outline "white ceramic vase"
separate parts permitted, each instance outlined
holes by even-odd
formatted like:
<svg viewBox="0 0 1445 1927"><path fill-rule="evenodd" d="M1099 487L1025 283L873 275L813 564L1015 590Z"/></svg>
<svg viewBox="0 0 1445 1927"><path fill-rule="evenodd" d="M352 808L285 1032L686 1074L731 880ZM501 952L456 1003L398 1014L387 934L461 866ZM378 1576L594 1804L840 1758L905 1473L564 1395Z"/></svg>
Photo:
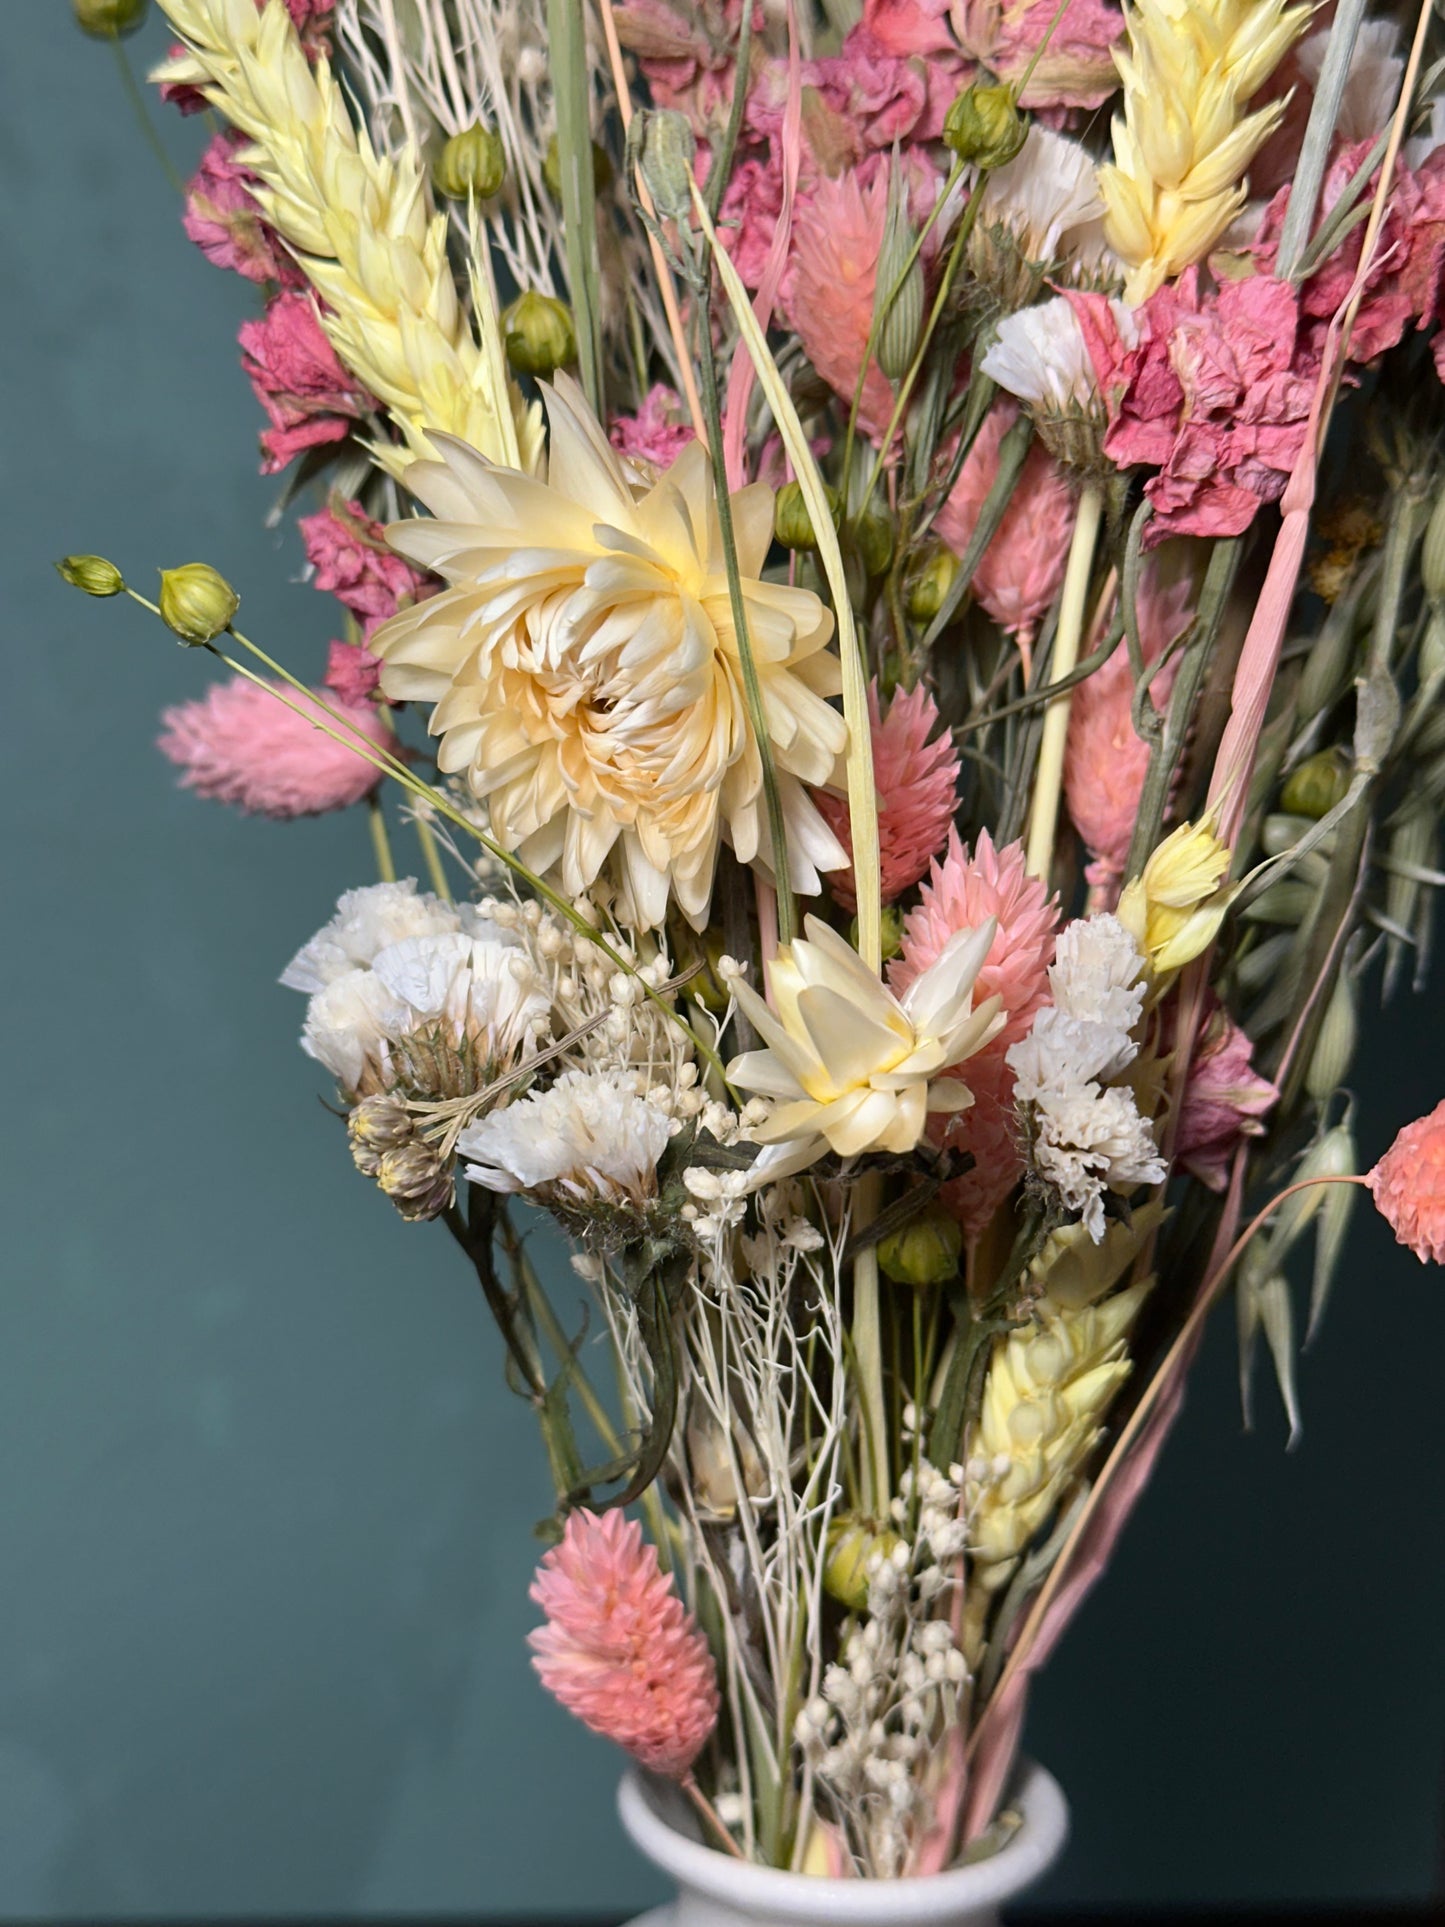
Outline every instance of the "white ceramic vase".
<svg viewBox="0 0 1445 1927"><path fill-rule="evenodd" d="M1068 1832L1068 1807L1059 1784L1039 1765L1022 1763L1011 1804L1022 1814L1022 1825L998 1853L972 1865L926 1877L871 1881L829 1880L744 1864L702 1843L693 1815L673 1789L630 1769L619 1787L618 1808L624 1828L639 1851L677 1884L677 1899L633 1922L631 1927L835 1927L997 1927L1001 1907L1040 1879L1061 1852Z"/></svg>

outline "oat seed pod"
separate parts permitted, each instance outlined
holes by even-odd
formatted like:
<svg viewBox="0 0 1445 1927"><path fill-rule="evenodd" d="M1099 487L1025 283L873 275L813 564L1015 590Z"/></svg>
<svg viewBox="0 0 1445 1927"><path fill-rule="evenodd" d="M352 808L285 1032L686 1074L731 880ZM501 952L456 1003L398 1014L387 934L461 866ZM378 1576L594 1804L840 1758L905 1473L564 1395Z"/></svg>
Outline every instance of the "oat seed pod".
<svg viewBox="0 0 1445 1927"><path fill-rule="evenodd" d="M1421 575L1426 594L1432 605L1445 602L1445 486L1438 494L1424 534L1421 553Z"/></svg>
<svg viewBox="0 0 1445 1927"><path fill-rule="evenodd" d="M1305 1081L1307 1091L1316 1102L1323 1103L1346 1082L1354 1057L1358 1040L1357 990L1346 969L1341 969L1337 974L1308 1066Z"/></svg>
<svg viewBox="0 0 1445 1927"><path fill-rule="evenodd" d="M896 165L890 170L887 207L876 272L874 323L879 326L876 357L880 369L890 381L898 382L905 376L916 352L924 316L925 288L922 259L916 252L917 234L908 213L906 180L902 168ZM897 292L890 304L888 297L897 286Z"/></svg>

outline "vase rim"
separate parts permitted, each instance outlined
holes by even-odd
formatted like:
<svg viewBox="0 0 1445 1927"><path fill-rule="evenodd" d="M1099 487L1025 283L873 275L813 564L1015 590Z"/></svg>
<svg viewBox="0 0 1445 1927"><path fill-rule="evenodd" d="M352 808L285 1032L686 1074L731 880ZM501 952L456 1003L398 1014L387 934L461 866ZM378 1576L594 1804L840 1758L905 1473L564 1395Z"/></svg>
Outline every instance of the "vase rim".
<svg viewBox="0 0 1445 1927"><path fill-rule="evenodd" d="M1041 1877L1063 1849L1069 1826L1067 1801L1056 1779L1040 1764L1020 1761L1009 1802L1021 1812L1024 1823L997 1852L978 1862L937 1873L884 1880L835 1880L740 1862L679 1832L659 1811L659 1784L633 1765L624 1773L618 1789L618 1810L625 1831L644 1855L683 1886L723 1899L736 1907L794 1921L816 1921L820 1882L827 1884L829 1924L920 1920L968 1909L987 1909L1011 1897Z"/></svg>

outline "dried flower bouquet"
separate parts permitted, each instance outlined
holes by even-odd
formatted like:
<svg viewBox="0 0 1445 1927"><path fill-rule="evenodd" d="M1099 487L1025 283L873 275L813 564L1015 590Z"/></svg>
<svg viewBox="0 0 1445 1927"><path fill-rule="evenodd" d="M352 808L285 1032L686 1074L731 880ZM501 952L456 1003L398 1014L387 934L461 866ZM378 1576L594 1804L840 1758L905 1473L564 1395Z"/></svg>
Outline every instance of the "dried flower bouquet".
<svg viewBox="0 0 1445 1927"><path fill-rule="evenodd" d="M1445 1257L1445 1105L1359 1177L1347 1086L1363 1001L1424 972L1445 788L1444 139L1431 8L1209 0L599 0L159 0L178 41L157 78L168 102L220 116L185 199L190 238L259 291L240 352L265 414L261 463L296 499L312 580L344 613L321 686L311 688L237 629L237 593L204 563L163 571L156 614L233 675L167 713L161 746L196 792L275 817L364 808L378 864L284 973L307 1001L302 1046L334 1079L356 1168L407 1219L446 1225L496 1315L509 1385L535 1409L557 1492L533 1642L541 1679L578 1716L687 1789L721 1848L779 1868L882 1877L941 1869L1001 1834L1028 1683L1104 1562L1170 1426L1206 1312L1233 1290L1244 1365L1261 1337L1296 1417L1290 1253L1314 1238L1310 1323L1322 1314L1358 1184L1420 1257ZM533 1269L517 1205L548 1211L574 1240L584 1313ZM146 0L73 0L82 26L119 44ZM73 555L61 571L90 595L133 594L110 562ZM397 875L396 837L415 844L425 885Z"/></svg>

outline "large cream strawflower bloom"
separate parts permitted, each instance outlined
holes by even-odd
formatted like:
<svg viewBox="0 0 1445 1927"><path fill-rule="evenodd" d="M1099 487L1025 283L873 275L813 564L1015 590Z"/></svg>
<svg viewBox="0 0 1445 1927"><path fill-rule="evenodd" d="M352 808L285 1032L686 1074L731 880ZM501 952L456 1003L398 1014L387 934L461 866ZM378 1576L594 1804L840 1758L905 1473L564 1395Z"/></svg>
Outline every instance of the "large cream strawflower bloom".
<svg viewBox="0 0 1445 1927"><path fill-rule="evenodd" d="M728 1066L729 1082L774 1100L769 1118L751 1134L771 1148L755 1165L756 1176L770 1180L814 1162L827 1148L846 1158L872 1151L907 1154L923 1139L928 1113L965 1111L974 1099L964 1082L939 1074L961 1064L1003 1027L997 995L972 1008L972 988L997 933L996 919L954 934L936 961L897 999L835 930L810 915L805 922L807 937L782 948L767 968L773 1009L741 980L734 986L739 1005L770 1048L741 1055Z"/></svg>
<svg viewBox="0 0 1445 1927"><path fill-rule="evenodd" d="M747 715L709 463L701 447L691 444L649 490L636 494L576 385L562 376L545 394L551 434L545 481L494 465L460 442L436 437L443 459L410 467L406 484L437 517L393 525L387 539L410 561L443 575L450 587L383 624L369 644L384 660L381 689L392 699L431 701L442 770L462 773L488 807L494 837L538 872L560 867L562 889L582 893L612 855L639 924L660 925L671 891L694 926L705 923L720 839L725 835L742 862L770 861L761 758ZM847 861L804 787L829 783L848 736L843 718L824 700L841 688L830 614L813 592L759 580L772 532L772 491L757 484L731 497L747 620L785 816L792 887L810 895L820 888L819 872Z"/></svg>

